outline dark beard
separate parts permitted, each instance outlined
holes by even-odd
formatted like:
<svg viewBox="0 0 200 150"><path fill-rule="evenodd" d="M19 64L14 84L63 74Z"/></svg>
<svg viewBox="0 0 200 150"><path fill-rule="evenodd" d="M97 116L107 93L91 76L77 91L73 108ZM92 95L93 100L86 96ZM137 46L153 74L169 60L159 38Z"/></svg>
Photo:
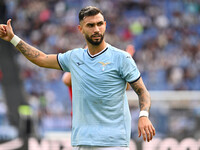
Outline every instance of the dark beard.
<svg viewBox="0 0 200 150"><path fill-rule="evenodd" d="M93 45L97 46L101 44L104 38L104 34L102 35L98 34L98 36L102 37L99 39L101 40L92 40L92 37L97 35L92 35L90 38L88 35L85 35L86 38L89 43Z"/></svg>

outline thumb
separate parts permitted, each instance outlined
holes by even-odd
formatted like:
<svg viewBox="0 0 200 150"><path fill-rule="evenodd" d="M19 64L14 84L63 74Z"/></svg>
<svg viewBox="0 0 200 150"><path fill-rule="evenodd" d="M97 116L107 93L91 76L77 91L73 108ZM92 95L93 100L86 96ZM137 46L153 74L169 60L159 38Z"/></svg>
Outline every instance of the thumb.
<svg viewBox="0 0 200 150"><path fill-rule="evenodd" d="M11 20L10 18L7 22L6 29L7 35L11 41L12 37L13 39L14 34L11 24Z"/></svg>
<svg viewBox="0 0 200 150"><path fill-rule="evenodd" d="M11 28L12 28L11 25L11 20L10 18L7 22L8 27Z"/></svg>

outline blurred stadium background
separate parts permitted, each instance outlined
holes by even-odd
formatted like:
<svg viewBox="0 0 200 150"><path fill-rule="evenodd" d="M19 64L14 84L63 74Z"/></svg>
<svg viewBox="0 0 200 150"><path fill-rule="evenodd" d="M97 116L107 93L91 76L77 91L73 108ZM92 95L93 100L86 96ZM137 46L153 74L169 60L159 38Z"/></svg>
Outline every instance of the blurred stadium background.
<svg viewBox="0 0 200 150"><path fill-rule="evenodd" d="M127 45L134 45L135 51L134 58L141 72L144 81L152 97L152 105L150 117L156 129L156 135L153 141L149 143L145 143L137 137L138 105L137 97L132 90L127 91L132 115L132 133L131 150L200 150L200 50L200 0L85 0L0 0L0 23L6 23L7 19L11 17L14 30L17 35L32 45L40 49L46 53L59 53L77 47L81 47L85 44L81 34L77 31L78 17L78 13L81 8L88 5L93 5L98 7L104 11L107 24L106 40L111 44L125 50ZM71 113L71 105L67 87L62 83L61 79L63 72L61 71L40 68L27 61L11 44L0 40L0 149L5 150L11 150L15 149L22 150L70 150Z"/></svg>

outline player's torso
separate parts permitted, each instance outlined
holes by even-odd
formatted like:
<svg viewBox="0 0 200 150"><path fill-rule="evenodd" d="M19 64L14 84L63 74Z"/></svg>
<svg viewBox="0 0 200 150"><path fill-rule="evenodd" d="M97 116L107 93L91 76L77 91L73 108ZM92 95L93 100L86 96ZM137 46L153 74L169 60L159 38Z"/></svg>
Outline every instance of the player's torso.
<svg viewBox="0 0 200 150"><path fill-rule="evenodd" d="M83 144L99 144L116 145L116 143L120 145L126 145L127 141L127 135L128 130L127 129L129 125L130 115L126 116L124 110L128 110L127 105L128 104L124 104L126 99L125 94L126 81L121 77L120 72L120 67L118 57L114 54L112 50L108 49L97 56L92 58L88 53L86 49L78 55L73 55L70 57L74 59L70 63L70 70L73 75L72 83L73 89L73 113L74 117L73 122L73 130L72 135L74 143L71 144L77 145L75 143ZM88 143L83 140L87 139Z"/></svg>

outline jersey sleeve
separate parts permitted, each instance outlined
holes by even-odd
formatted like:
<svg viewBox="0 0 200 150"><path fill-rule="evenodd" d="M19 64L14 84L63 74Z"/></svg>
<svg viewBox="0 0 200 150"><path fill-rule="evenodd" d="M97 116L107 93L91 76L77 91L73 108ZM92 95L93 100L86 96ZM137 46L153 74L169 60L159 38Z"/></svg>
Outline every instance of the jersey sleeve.
<svg viewBox="0 0 200 150"><path fill-rule="evenodd" d="M122 59L121 66L121 74L122 78L123 78L128 82L132 82L137 81L140 77L140 73L135 62L131 56L130 54L126 53L123 54L125 55L122 55L121 61Z"/></svg>
<svg viewBox="0 0 200 150"><path fill-rule="evenodd" d="M70 72L70 61L71 51L68 51L64 53L60 53L57 55L58 63L60 66L60 67L63 71Z"/></svg>

